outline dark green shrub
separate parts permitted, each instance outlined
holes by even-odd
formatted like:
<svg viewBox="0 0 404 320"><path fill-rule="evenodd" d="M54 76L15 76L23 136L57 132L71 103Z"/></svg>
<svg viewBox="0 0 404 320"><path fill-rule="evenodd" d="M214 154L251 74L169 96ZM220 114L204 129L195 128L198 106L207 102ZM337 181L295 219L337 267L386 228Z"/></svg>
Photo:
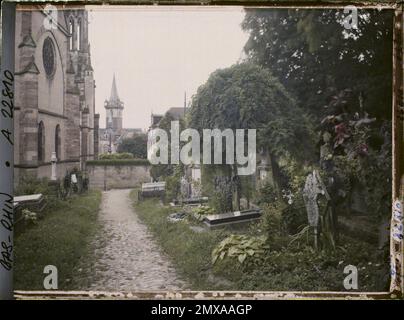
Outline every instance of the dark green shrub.
<svg viewBox="0 0 404 320"><path fill-rule="evenodd" d="M15 196L23 195L36 194L40 193L44 195L47 195L51 193L51 190L49 186L49 179L47 178L38 178L32 174L26 174L22 176L21 176L20 180L18 184L18 185L14 191Z"/></svg>
<svg viewBox="0 0 404 320"><path fill-rule="evenodd" d="M133 159L134 157L132 153L124 152L122 153L101 154L99 157L100 160L110 160L127 159Z"/></svg>
<svg viewBox="0 0 404 320"><path fill-rule="evenodd" d="M268 204L272 203L276 201L278 197L277 192L273 185L267 182L265 184L258 189L258 192L256 198L257 205Z"/></svg>
<svg viewBox="0 0 404 320"><path fill-rule="evenodd" d="M102 166L113 166L128 165L141 166L146 165L150 165L149 161L146 159L105 159L101 160L94 160L86 161L87 165Z"/></svg>
<svg viewBox="0 0 404 320"><path fill-rule="evenodd" d="M285 230L288 234L295 234L301 230L305 226L308 224L306 208L305 207L303 199L300 194L292 203L285 206L282 210L282 225L284 226Z"/></svg>

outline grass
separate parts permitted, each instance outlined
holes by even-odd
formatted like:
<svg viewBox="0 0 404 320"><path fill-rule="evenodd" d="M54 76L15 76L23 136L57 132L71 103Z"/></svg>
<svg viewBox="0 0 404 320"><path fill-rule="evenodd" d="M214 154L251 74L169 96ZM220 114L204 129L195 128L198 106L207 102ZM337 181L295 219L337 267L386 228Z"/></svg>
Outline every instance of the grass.
<svg viewBox="0 0 404 320"><path fill-rule="evenodd" d="M167 220L168 214L180 210L176 208L165 207L152 198L141 202L136 201L136 191L132 191L131 195L136 213L149 228L165 252L172 260L177 270L188 282L192 290L267 290L290 291L300 290L315 291L345 291L343 280L347 276L344 272L344 267L350 264L358 267L359 284L358 291L382 291L388 289L388 257L372 245L344 236L341 240L341 246L333 252L312 250L311 246L303 243L290 246L283 244L291 241L286 235L283 239L275 239L269 244L270 248L259 264L247 267L239 264L233 260L225 260L213 267L211 261L211 253L214 247L229 234L238 232L253 235L262 232L260 224L252 225L250 227L238 230L220 229L212 230L208 232L196 233L189 228L189 222L184 221L172 223Z"/></svg>
<svg viewBox="0 0 404 320"><path fill-rule="evenodd" d="M97 191L92 191L82 195L73 197L66 201L59 201L52 208L48 208L37 222L16 233L14 241L14 287L18 290L43 290L43 281L45 276L43 272L45 265L53 265L57 267L58 273L58 289L63 290L72 289L72 280L75 276L75 267L83 257L90 260L92 255L89 244L98 227L97 219L101 198L101 193Z"/></svg>
<svg viewBox="0 0 404 320"><path fill-rule="evenodd" d="M147 199L141 202L137 202L137 190L131 191L131 197L137 215L148 227L153 234L165 253L170 257L177 271L182 277L186 279L192 290L211 290L228 289L228 283L214 276L211 269L211 252L214 246L228 235L228 231L224 230L214 230L207 232L196 232L190 229L188 223L183 221L174 223L168 221L167 216L179 209L163 206L158 204L156 199Z"/></svg>

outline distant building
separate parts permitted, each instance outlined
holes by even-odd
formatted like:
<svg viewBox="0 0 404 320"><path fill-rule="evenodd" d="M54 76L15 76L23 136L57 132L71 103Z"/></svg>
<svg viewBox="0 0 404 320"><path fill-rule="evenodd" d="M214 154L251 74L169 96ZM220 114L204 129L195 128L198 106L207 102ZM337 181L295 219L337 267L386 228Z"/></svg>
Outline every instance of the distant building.
<svg viewBox="0 0 404 320"><path fill-rule="evenodd" d="M15 113L14 118L15 134L14 138L15 180L17 185L21 176L28 173L37 177L51 177L51 153L56 152L57 162L57 178L63 177L66 171L74 167L84 170L86 161L96 157L98 143L94 128L98 127L94 101L95 84L91 62L90 47L88 39L88 15L84 9L58 10L56 22L52 28L45 28L43 22L46 17L43 5L33 5L33 10L17 10L16 17L15 64Z"/></svg>
<svg viewBox="0 0 404 320"><path fill-rule="evenodd" d="M158 127L160 122L164 117L168 115L172 117L174 121L177 121L184 118L187 109L184 107L173 107L169 109L168 109L164 115L160 114L151 114L151 124L149 129L157 128Z"/></svg>
<svg viewBox="0 0 404 320"><path fill-rule="evenodd" d="M119 98L115 76L114 74L113 78L110 96L110 98L104 102L104 106L106 110L106 128L101 128L98 130L99 134L99 153L116 153L119 144L123 139L132 137L136 134L142 133L142 130L138 128L123 128L123 113L124 105L123 101Z"/></svg>
<svg viewBox="0 0 404 320"><path fill-rule="evenodd" d="M115 76L114 74L112 85L111 92L109 100L105 100L104 105L106 112L106 129L111 129L114 136L120 136L122 131L122 114L124 107L124 103L119 99L116 83Z"/></svg>

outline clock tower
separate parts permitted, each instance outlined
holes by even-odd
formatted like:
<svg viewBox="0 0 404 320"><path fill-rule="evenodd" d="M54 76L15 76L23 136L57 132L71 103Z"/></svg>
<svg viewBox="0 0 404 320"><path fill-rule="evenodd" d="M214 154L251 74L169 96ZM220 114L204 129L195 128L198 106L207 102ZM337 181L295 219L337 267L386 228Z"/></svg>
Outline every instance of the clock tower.
<svg viewBox="0 0 404 320"><path fill-rule="evenodd" d="M111 132L112 135L116 138L122 134L122 112L124 108L124 103L119 99L116 83L115 75L114 74L112 85L111 92L109 100L105 100L104 105L106 112L106 129Z"/></svg>

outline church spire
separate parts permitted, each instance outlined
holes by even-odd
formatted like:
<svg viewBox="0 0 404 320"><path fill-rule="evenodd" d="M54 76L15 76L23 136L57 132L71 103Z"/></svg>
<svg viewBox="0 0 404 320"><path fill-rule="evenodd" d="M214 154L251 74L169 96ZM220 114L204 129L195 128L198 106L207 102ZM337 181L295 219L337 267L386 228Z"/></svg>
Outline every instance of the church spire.
<svg viewBox="0 0 404 320"><path fill-rule="evenodd" d="M110 101L120 101L119 98L117 89L116 85L115 74L114 72L112 86L111 90Z"/></svg>

